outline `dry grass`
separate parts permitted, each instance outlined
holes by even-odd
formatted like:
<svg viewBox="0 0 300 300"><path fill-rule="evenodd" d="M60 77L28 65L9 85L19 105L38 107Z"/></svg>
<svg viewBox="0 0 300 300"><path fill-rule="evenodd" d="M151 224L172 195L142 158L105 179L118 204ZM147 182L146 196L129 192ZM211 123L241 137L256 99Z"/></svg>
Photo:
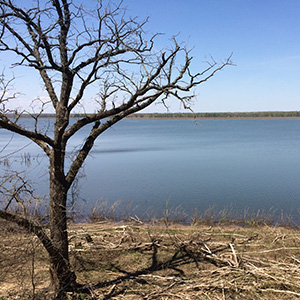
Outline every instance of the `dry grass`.
<svg viewBox="0 0 300 300"><path fill-rule="evenodd" d="M193 226L171 225L171 226L130 223L106 223L99 224L75 224L70 226L70 248L73 267L76 271L79 282L87 286L87 290L68 295L69 299L221 299L300 299L300 231L294 228L263 226L244 227L229 225L209 226L205 225ZM49 279L47 269L47 256L38 241L33 237L5 223L1 227L6 226L0 233L0 299L50 299L51 295L48 291Z"/></svg>

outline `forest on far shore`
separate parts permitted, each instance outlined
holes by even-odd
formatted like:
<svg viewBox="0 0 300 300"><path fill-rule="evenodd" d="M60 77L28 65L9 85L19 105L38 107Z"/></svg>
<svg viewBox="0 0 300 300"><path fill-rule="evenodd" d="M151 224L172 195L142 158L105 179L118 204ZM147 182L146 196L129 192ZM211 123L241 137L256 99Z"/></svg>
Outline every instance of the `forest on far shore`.
<svg viewBox="0 0 300 300"><path fill-rule="evenodd" d="M218 112L200 113L188 112L166 113L136 113L128 116L125 118L136 119L197 119L212 119L216 118L225 119L251 118L300 118L300 111L260 111L258 112ZM21 117L34 117L51 118L55 118L55 114L48 113L44 113L40 115L22 113ZM89 113L84 114L72 114L72 117L77 118L88 117ZM8 117L14 117L13 113L9 114L8 113Z"/></svg>
<svg viewBox="0 0 300 300"><path fill-rule="evenodd" d="M191 118L198 119L209 118L220 118L224 119L237 118L289 118L300 117L300 111L269 111L263 112L258 112L221 112L212 113L214 112L206 113L194 113L190 112L170 113L139 113L128 116L127 118L159 118L163 119L172 118Z"/></svg>

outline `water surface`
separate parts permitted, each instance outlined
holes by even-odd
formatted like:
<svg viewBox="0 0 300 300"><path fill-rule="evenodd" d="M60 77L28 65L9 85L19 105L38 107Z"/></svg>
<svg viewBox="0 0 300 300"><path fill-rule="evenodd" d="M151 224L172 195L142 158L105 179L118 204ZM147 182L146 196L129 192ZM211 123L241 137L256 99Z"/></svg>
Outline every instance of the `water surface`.
<svg viewBox="0 0 300 300"><path fill-rule="evenodd" d="M85 176L79 180L80 197L84 199L77 204L79 209L91 209L97 200L106 201L110 204L120 201L124 204L130 202L132 206L131 213L143 218L152 217L161 217L164 213L167 205L169 210L187 214L186 220L197 212L203 212L213 206L217 212L226 208L237 215L242 215L246 210L271 212L278 215L282 213L292 216L295 222L299 222L300 196L300 119L236 120L200 120L197 124L192 120L181 120L127 119L112 127L99 138L84 167ZM14 134L12 141L0 155L5 156L8 152L15 151L21 146L26 146L22 151L16 153L15 157L27 152L31 152L31 157L40 163L36 169L32 163L30 175L33 181L40 180L35 192L42 194L47 193L47 161L38 148ZM71 148L82 144L86 130L83 130L73 138ZM0 129L0 147L2 148L10 138L11 134ZM41 128L47 128L51 131L52 120L44 119Z"/></svg>

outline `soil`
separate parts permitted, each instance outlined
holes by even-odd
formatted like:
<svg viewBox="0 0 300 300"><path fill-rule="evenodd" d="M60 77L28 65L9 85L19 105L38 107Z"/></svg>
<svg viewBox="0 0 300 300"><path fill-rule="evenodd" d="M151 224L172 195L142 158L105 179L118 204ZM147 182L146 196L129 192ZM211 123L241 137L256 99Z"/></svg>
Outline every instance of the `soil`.
<svg viewBox="0 0 300 300"><path fill-rule="evenodd" d="M186 226L178 224L146 223L136 220L136 222L116 223L107 221L98 223L70 224L69 231L71 261L79 282L84 286L83 290L68 294L65 299L227 299L300 299L300 233L297 228L279 227L252 224L236 225L221 223L212 225L204 224ZM0 299L51 299L53 295L49 287L48 258L46 253L37 238L6 222L2 222L0 234Z"/></svg>

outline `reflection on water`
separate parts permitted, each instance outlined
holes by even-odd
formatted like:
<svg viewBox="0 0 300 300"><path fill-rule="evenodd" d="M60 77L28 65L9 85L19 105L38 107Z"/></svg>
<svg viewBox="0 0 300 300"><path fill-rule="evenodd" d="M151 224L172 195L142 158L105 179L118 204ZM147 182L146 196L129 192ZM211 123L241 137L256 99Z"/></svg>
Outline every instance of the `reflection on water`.
<svg viewBox="0 0 300 300"><path fill-rule="evenodd" d="M100 137L86 163L84 170L85 176L79 180L80 195L86 202L78 207L91 208L98 199L110 204L120 201L124 204L130 202L135 215L146 217L145 210L150 217L162 217L168 202L169 209L175 209L189 216L206 211L213 206L216 212L227 208L237 214L243 214L247 208L250 211L272 211L275 215L283 212L297 217L300 206L300 120L201 120L198 125L191 120L125 120L110 129ZM15 135L0 157L27 145L22 151L14 153L15 158L26 152L40 164L36 169L32 163L30 175L33 180L39 177L39 183L35 191L39 193L47 193L47 160L36 146ZM71 147L67 148L70 154L73 146L81 145L84 139L85 129L73 138ZM0 129L0 150L12 136Z"/></svg>

